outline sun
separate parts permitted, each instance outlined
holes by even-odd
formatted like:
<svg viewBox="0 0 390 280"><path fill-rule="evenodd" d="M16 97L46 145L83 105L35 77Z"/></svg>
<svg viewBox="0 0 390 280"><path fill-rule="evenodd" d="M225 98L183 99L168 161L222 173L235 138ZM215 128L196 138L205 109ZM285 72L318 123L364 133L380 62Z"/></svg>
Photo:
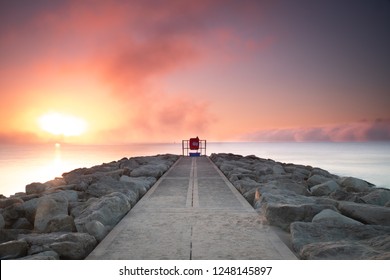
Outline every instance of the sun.
<svg viewBox="0 0 390 280"><path fill-rule="evenodd" d="M38 122L41 129L45 131L54 135L73 136L77 136L82 134L86 131L87 127L87 123L84 119L74 116L56 112L51 112L43 115L38 118Z"/></svg>

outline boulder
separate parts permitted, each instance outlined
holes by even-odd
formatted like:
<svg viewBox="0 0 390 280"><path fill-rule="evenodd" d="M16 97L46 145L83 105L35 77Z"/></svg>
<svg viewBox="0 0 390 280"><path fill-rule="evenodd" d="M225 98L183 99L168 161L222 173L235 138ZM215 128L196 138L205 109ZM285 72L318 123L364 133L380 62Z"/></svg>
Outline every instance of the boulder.
<svg viewBox="0 0 390 280"><path fill-rule="evenodd" d="M0 259L4 260L7 259L13 259L25 256L26 255L28 250L28 246L27 242L20 240L14 240L3 243L0 244Z"/></svg>
<svg viewBox="0 0 390 280"><path fill-rule="evenodd" d="M236 181L234 183L235 188L242 194L247 192L260 186L261 186L261 184L249 178L244 178Z"/></svg>
<svg viewBox="0 0 390 280"><path fill-rule="evenodd" d="M55 232L57 233L35 234L28 234L19 236L20 240L27 242L30 246L36 248L34 254L50 250L54 251L58 254L61 259L84 259L95 247L97 243L95 238L87 233L65 233Z"/></svg>
<svg viewBox="0 0 390 280"><path fill-rule="evenodd" d="M36 254L25 256L27 257L19 258L19 260L59 260L59 255L55 252L51 250L47 250L49 251L44 251Z"/></svg>
<svg viewBox="0 0 390 280"><path fill-rule="evenodd" d="M358 225L362 225L364 224L360 222L345 216L333 210L329 209L325 209L313 217L312 222L315 223L324 223L337 226L338 225L353 224Z"/></svg>
<svg viewBox="0 0 390 280"><path fill-rule="evenodd" d="M297 252L301 259L327 259L331 260L340 259L389 259L390 242L390 227L381 226L350 224L340 225L332 225L325 223L317 223L293 222L290 228L293 248Z"/></svg>
<svg viewBox="0 0 390 280"><path fill-rule="evenodd" d="M363 223L368 224L379 225L390 226L390 208L373 205L357 203L349 202L339 202L338 206L338 210L344 215L356 220L360 221Z"/></svg>
<svg viewBox="0 0 390 280"><path fill-rule="evenodd" d="M137 161L136 159L132 158L128 159L125 159L120 161L120 163L119 168L124 169L126 169L131 172L133 170L139 167L140 165Z"/></svg>
<svg viewBox="0 0 390 280"><path fill-rule="evenodd" d="M354 193L348 192L343 189L338 189L329 194L329 197L335 200L342 201L347 201L351 202L364 203L364 201L359 197L361 197L367 194L365 193Z"/></svg>
<svg viewBox="0 0 390 280"><path fill-rule="evenodd" d="M136 168L130 172L130 176L135 177L153 177L157 179L163 175L169 168L168 164L163 163L160 163L156 164L151 164L143 165L137 168Z"/></svg>
<svg viewBox="0 0 390 280"><path fill-rule="evenodd" d="M326 196L335 191L340 189L340 187L337 182L334 181L334 180L330 180L321 184L313 186L310 190L312 195L317 196Z"/></svg>
<svg viewBox="0 0 390 280"><path fill-rule="evenodd" d="M332 206L328 205L306 204L297 205L285 204L276 204L270 203L265 208L265 216L270 224L277 226L281 228L286 231L288 231L290 227L290 224L296 221L312 221L313 217L320 212L325 209L336 209Z"/></svg>
<svg viewBox="0 0 390 280"><path fill-rule="evenodd" d="M93 220L89 222L85 225L86 232L95 237L95 239L99 242L103 240L106 235L107 235L108 231L102 223L98 221L94 220Z"/></svg>
<svg viewBox="0 0 390 280"><path fill-rule="evenodd" d="M250 205L254 206L256 197L257 189L252 189L248 191L243 194L243 197L247 200Z"/></svg>
<svg viewBox="0 0 390 280"><path fill-rule="evenodd" d="M46 182L43 184L45 185L49 188L58 188L58 187L67 185L65 179L63 178L58 177L54 179Z"/></svg>
<svg viewBox="0 0 390 280"><path fill-rule="evenodd" d="M26 194L38 194L44 192L48 187L44 184L36 182L26 185L25 190L26 190Z"/></svg>
<svg viewBox="0 0 390 280"><path fill-rule="evenodd" d="M357 178L351 177L344 177L339 180L339 182L340 186L346 190L348 192L364 192L371 191L372 189L372 184L370 184L366 181Z"/></svg>
<svg viewBox="0 0 390 280"><path fill-rule="evenodd" d="M32 224L24 217L22 217L18 219L12 226L13 229L32 229L34 228L33 224Z"/></svg>
<svg viewBox="0 0 390 280"><path fill-rule="evenodd" d="M60 214L49 220L45 229L45 232L71 232L76 231L76 229L73 217L71 216Z"/></svg>
<svg viewBox="0 0 390 280"><path fill-rule="evenodd" d="M388 203L390 202L390 189L376 189L374 190L368 194L362 197L361 196L361 200L368 204L371 204L380 206L384 206Z"/></svg>
<svg viewBox="0 0 390 280"><path fill-rule="evenodd" d="M129 210L130 210L131 206L127 198L124 194L116 192L103 197L94 203L93 203L80 214L75 220L75 224L78 232L88 232L85 226L87 223L95 220L101 222L105 226L107 226L111 228L116 225Z"/></svg>
<svg viewBox="0 0 390 280"><path fill-rule="evenodd" d="M330 178L322 175L317 174L313 174L315 175L310 176L307 181L308 186L311 187L324 183L330 180Z"/></svg>
<svg viewBox="0 0 390 280"><path fill-rule="evenodd" d="M124 175L122 175L119 181L127 183L127 187L139 192L140 197L141 197L153 186L156 181L157 180L153 177L131 177Z"/></svg>
<svg viewBox="0 0 390 280"><path fill-rule="evenodd" d="M69 204L69 211L71 215L75 218L79 216L83 211L91 205L99 200L99 199L95 197L91 197L93 198L90 198L86 201L78 202L74 202Z"/></svg>
<svg viewBox="0 0 390 280"><path fill-rule="evenodd" d="M281 175L286 173L282 165L278 164L275 164L272 168L273 174Z"/></svg>
<svg viewBox="0 0 390 280"><path fill-rule="evenodd" d="M74 235L69 238L63 238L57 242L52 243L48 246L59 255L60 259L67 259L78 260L86 258L96 245L96 241L94 237L88 234L83 235Z"/></svg>
<svg viewBox="0 0 390 280"><path fill-rule="evenodd" d="M66 197L58 196L52 196L48 195L40 198L37 207L34 223L34 229L38 232L47 232L47 227L49 222L54 219L59 215L64 216L68 216L68 201Z"/></svg>
<svg viewBox="0 0 390 280"><path fill-rule="evenodd" d="M4 218L2 214L0 214L0 229L3 229L5 226L5 222Z"/></svg>
<svg viewBox="0 0 390 280"><path fill-rule="evenodd" d="M3 217L5 224L4 228L10 228L12 225L14 223L21 217L22 213L20 210L20 204L14 204L4 209L2 209L1 214Z"/></svg>
<svg viewBox="0 0 390 280"><path fill-rule="evenodd" d="M34 224L36 212L40 200L39 198L35 198L24 202L23 204L18 207L21 213L23 213L23 216L28 219L28 221L32 224Z"/></svg>
<svg viewBox="0 0 390 280"><path fill-rule="evenodd" d="M13 197L11 198L0 199L0 209L6 208L15 204L20 204L24 203L24 200L20 199L22 198Z"/></svg>

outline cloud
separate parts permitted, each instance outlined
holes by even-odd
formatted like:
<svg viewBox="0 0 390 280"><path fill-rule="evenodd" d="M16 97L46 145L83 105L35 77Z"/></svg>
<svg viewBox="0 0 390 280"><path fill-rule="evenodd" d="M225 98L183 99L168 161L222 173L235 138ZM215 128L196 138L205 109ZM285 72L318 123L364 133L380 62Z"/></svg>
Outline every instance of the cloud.
<svg viewBox="0 0 390 280"><path fill-rule="evenodd" d="M298 142L325 142L329 141L338 142L373 141L390 141L390 119L378 119L374 121L364 121L347 124L336 125L306 128L277 129L271 130L263 130L245 135L241 138L244 140L251 141L280 141L291 142L289 141Z"/></svg>

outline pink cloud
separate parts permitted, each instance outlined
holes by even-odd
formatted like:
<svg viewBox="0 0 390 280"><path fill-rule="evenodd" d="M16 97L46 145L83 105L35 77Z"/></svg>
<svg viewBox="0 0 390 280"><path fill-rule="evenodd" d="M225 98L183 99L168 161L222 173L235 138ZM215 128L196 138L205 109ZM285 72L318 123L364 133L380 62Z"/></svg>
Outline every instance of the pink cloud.
<svg viewBox="0 0 390 280"><path fill-rule="evenodd" d="M354 123L328 126L323 126L307 128L278 129L270 130L264 130L242 136L243 140L256 141L278 141L309 142L324 142L328 141L341 142L368 141L390 141L390 119L384 120L379 119L374 121L363 121Z"/></svg>

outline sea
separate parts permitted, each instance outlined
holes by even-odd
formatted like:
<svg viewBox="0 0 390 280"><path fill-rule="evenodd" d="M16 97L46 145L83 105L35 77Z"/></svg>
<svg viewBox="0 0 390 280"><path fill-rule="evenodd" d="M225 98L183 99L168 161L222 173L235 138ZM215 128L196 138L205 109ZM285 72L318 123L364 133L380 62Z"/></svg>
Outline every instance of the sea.
<svg viewBox="0 0 390 280"><path fill-rule="evenodd" d="M45 182L61 176L64 172L68 172L77 168L92 166L119 160L125 157L146 156L161 154L182 154L182 142L176 143L142 143L122 145L85 145L57 144L33 145L8 145L0 144L0 193L8 197L19 192L24 192L27 184L34 182ZM390 142L318 143L296 143L232 142L207 142L206 149L206 156L215 153L231 153L245 156L254 155L261 158L270 159L281 162L308 165L321 168L340 176L351 176L363 179L379 187L390 188Z"/></svg>

